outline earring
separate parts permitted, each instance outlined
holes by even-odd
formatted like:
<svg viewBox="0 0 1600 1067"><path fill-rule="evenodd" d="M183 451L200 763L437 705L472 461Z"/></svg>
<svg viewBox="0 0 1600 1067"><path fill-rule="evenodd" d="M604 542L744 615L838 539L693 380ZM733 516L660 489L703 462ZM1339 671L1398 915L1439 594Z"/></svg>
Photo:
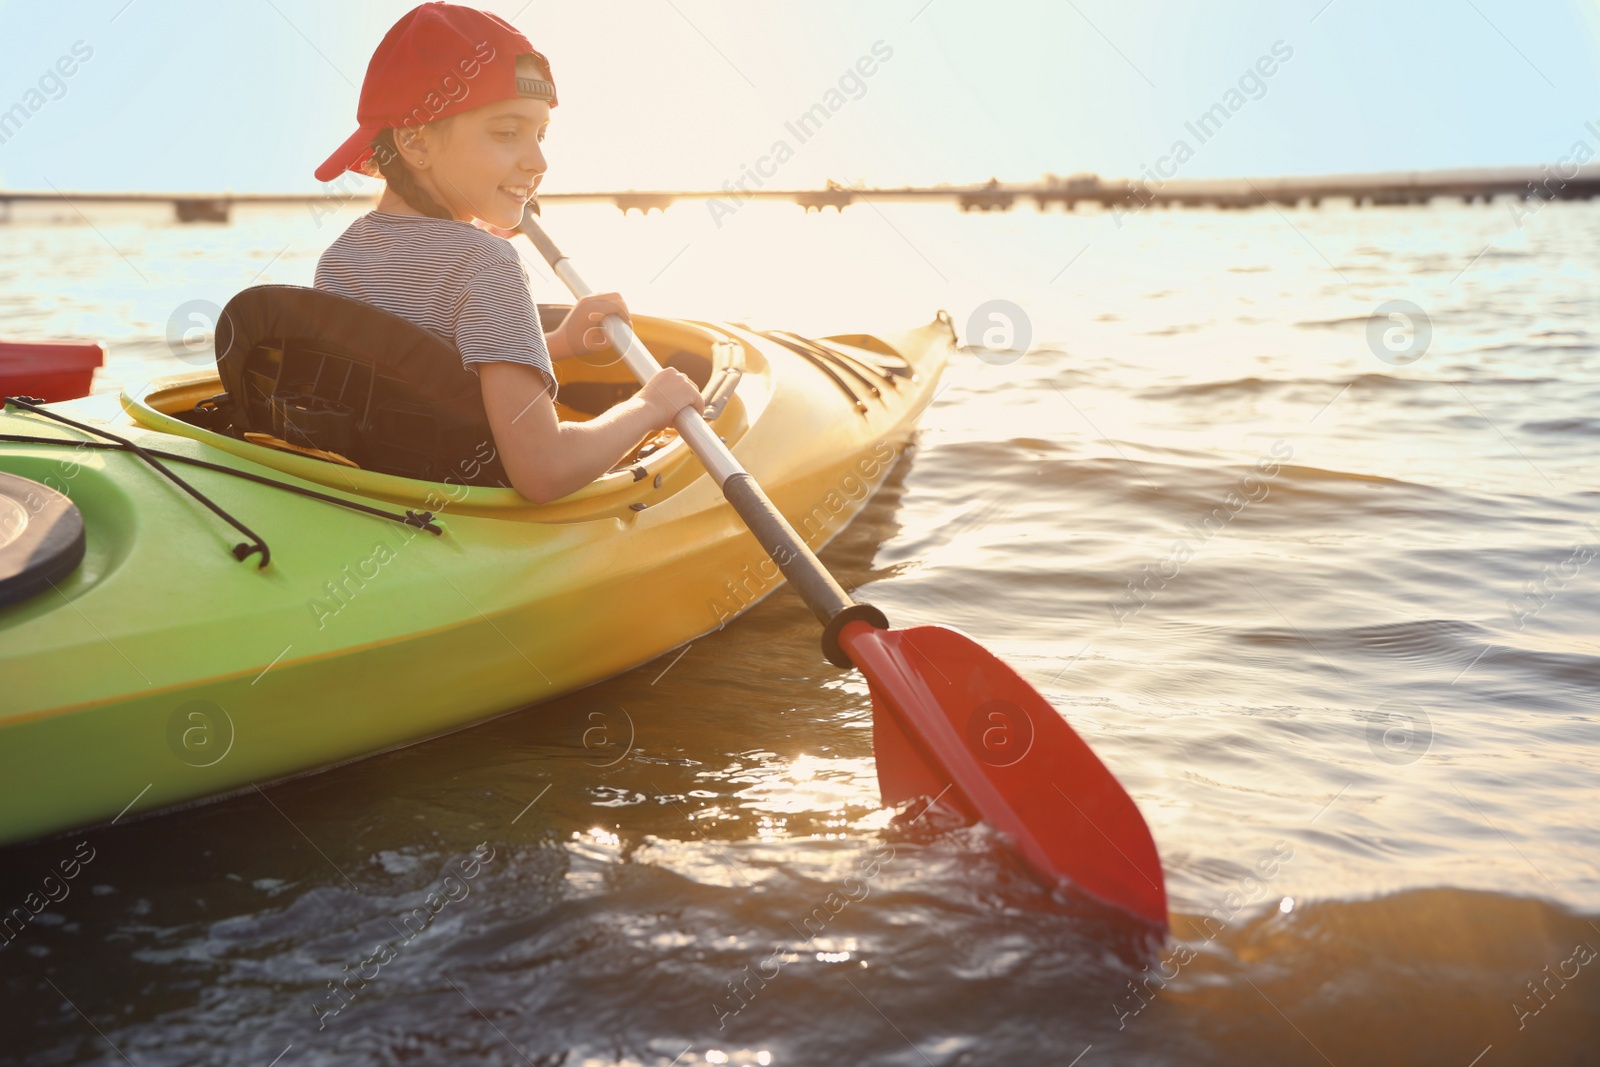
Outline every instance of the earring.
<svg viewBox="0 0 1600 1067"><path fill-rule="evenodd" d="M423 169L427 167L427 150L420 137L414 131L406 131L405 135L407 143L407 147L417 154L418 159L410 165Z"/></svg>

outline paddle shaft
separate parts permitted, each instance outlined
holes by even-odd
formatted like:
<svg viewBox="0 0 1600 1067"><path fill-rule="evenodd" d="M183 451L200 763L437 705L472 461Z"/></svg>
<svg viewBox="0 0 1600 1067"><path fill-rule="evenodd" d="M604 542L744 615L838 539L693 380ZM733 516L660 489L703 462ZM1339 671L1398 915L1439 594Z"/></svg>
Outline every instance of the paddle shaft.
<svg viewBox="0 0 1600 1067"><path fill-rule="evenodd" d="M886 629L889 622L874 605L853 602L698 411L686 406L674 418L674 427L715 480L723 494L764 549L824 627L822 648L830 663L847 668L854 665L839 643L839 633L848 622L861 621ZM640 383L646 383L663 368L623 319L608 314L601 322L608 340ZM595 292L528 211L519 229L530 239L558 277L579 300Z"/></svg>

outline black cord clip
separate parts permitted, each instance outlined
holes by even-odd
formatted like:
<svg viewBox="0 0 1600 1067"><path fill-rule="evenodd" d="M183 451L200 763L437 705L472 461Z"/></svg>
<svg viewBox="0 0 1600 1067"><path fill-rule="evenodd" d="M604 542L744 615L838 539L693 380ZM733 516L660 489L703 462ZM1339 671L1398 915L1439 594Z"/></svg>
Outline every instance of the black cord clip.
<svg viewBox="0 0 1600 1067"><path fill-rule="evenodd" d="M433 522L434 514L428 511L418 512L408 509L405 513L404 523L428 531L438 536L442 535L442 529Z"/></svg>

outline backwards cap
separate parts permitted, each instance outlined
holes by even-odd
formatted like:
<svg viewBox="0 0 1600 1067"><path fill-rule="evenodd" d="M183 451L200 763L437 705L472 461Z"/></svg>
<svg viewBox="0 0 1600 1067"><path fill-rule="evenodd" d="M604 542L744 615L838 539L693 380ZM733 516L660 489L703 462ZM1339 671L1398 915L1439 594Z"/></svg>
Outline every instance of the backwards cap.
<svg viewBox="0 0 1600 1067"><path fill-rule="evenodd" d="M493 14L450 3L430 1L408 12L389 30L372 56L361 90L357 115L359 127L314 173L319 181L330 181L346 170L360 170L372 155L371 142L382 130L416 126L507 99L523 97L547 101L553 107L558 103L553 81L516 77L516 57L531 54L546 73L550 64L517 29Z"/></svg>

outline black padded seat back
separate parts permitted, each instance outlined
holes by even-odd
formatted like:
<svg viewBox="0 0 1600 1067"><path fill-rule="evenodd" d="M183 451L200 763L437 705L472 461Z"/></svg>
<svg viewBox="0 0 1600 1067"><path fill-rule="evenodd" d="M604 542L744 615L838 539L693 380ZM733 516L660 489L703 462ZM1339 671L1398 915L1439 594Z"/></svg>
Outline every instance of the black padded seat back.
<svg viewBox="0 0 1600 1067"><path fill-rule="evenodd" d="M406 477L476 485L508 485L485 413L478 376L464 367L456 347L417 325L358 300L300 286L264 285L243 290L225 306L216 331L217 366L226 397L218 405L234 437L250 431L276 435L292 443L341 453L365 469Z"/></svg>

